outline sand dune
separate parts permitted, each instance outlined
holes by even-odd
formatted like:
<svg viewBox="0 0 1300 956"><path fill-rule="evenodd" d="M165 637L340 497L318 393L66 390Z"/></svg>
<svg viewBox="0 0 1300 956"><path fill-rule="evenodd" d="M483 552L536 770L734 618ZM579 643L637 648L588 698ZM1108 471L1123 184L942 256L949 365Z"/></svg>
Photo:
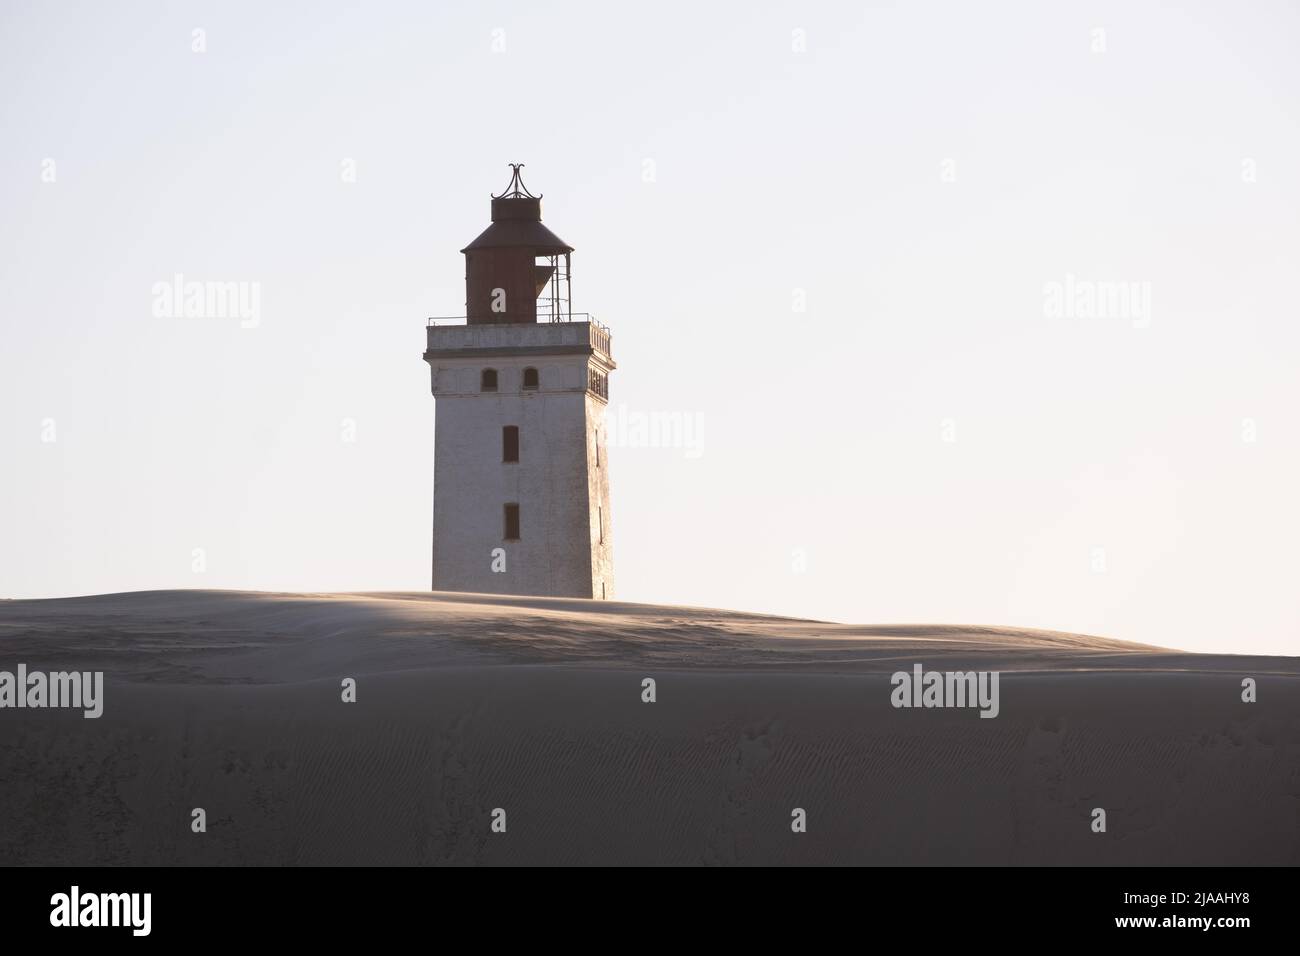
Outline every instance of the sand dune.
<svg viewBox="0 0 1300 956"><path fill-rule="evenodd" d="M429 863L883 863L1294 864L1300 862L1300 659L1191 654L1082 635L990 627L841 625L718 610L555 599L424 593L326 594L167 591L0 603L0 669L104 671L104 715L95 721L69 711L0 709L0 863L424 864ZM896 709L888 675L919 663L928 669L1001 671L1001 710L994 720L969 709ZM1240 701L1243 676L1258 681L1258 703ZM207 810L208 832L190 832L194 807ZM357 679L357 703L341 702L340 682ZM807 833L791 832L792 809L807 811ZM1095 806L1107 809L1107 832L1089 828ZM489 829L494 808L506 810L506 833ZM656 702L641 701L645 677L656 680Z"/></svg>

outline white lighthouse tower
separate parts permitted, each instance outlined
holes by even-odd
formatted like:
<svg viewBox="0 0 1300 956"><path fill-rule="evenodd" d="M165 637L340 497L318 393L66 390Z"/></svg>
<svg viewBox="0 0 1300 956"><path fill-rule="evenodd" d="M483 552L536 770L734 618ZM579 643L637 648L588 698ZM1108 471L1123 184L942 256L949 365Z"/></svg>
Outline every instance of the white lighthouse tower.
<svg viewBox="0 0 1300 956"><path fill-rule="evenodd" d="M609 332L588 315L571 313L570 257L573 249L541 223L540 199L525 188L515 164L508 190L491 200L491 225L465 248L467 299L464 321L430 320L424 357L431 367L435 412L435 464L432 587L439 590L612 599L614 586L610 529L610 498L604 428L609 373L614 369Z"/></svg>

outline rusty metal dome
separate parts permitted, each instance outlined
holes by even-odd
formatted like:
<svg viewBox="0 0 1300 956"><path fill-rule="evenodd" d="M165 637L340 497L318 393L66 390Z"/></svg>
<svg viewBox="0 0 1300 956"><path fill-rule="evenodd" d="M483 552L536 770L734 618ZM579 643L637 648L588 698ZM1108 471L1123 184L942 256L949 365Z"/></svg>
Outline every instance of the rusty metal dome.
<svg viewBox="0 0 1300 956"><path fill-rule="evenodd" d="M463 249L462 253L491 248L530 248L536 256L554 256L572 252L573 248L541 223L541 195L533 196L523 184L520 172L524 164L510 164L513 172L511 181L504 193L491 196L491 225Z"/></svg>

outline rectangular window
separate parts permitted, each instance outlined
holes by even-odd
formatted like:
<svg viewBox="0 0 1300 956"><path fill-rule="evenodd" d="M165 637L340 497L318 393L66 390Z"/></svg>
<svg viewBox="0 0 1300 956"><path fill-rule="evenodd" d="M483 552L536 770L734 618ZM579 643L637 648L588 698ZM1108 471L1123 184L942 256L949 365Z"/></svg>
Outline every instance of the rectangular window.
<svg viewBox="0 0 1300 956"><path fill-rule="evenodd" d="M504 505L504 540L520 540L520 506L516 503L509 503Z"/></svg>
<svg viewBox="0 0 1300 956"><path fill-rule="evenodd" d="M518 426L503 426L503 462L519 462L519 430Z"/></svg>
<svg viewBox="0 0 1300 956"><path fill-rule="evenodd" d="M598 524L599 542L603 544L603 508L598 508Z"/></svg>

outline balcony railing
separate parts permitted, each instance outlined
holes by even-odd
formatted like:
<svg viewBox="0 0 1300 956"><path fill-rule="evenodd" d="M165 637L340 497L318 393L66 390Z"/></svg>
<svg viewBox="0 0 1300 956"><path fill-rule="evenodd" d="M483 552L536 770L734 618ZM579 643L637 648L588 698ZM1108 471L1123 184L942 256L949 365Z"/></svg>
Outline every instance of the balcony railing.
<svg viewBox="0 0 1300 956"><path fill-rule="evenodd" d="M565 313L563 317L555 319L540 313L536 315L529 313L521 317L521 322L540 324L567 323L588 323L598 328L607 330L591 313L578 313ZM468 317L464 315L457 316L440 316L427 318L426 325L430 327L437 326L450 326L467 324ZM511 313L500 313L503 319L510 319ZM482 325L490 325L499 323L478 323ZM507 321L498 324L512 324Z"/></svg>
<svg viewBox="0 0 1300 956"><path fill-rule="evenodd" d="M600 323L590 313L573 313L560 321L536 321L518 322L483 322L469 325L466 316L451 316L429 317L426 323L431 349L437 336L442 348L482 347L477 344L497 337L492 333L510 330L528 330L528 338L541 338L536 344L577 344L574 337L583 335L576 326L587 326L586 340L589 346L611 356L611 331ZM552 329L558 336L547 332Z"/></svg>

